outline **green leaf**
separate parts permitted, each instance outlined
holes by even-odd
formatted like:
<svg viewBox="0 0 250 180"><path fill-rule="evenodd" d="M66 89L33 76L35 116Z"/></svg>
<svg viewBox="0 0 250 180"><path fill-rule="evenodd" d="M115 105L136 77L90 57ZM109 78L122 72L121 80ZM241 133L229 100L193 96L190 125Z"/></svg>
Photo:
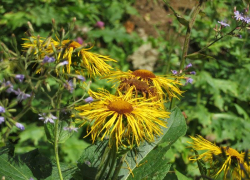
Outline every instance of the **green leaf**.
<svg viewBox="0 0 250 180"><path fill-rule="evenodd" d="M194 60L198 60L196 59L203 60L207 60L211 59L215 60L215 58L214 57L199 53L191 53L193 54L186 55L186 59L187 58Z"/></svg>
<svg viewBox="0 0 250 180"><path fill-rule="evenodd" d="M123 180L128 179L162 179L165 177L171 166L171 165L165 157L165 155L171 146L179 137L184 135L186 131L186 125L185 120L181 112L177 107L172 112L168 121L168 128L163 129L163 135L157 138L154 143L142 143L141 146L136 149L132 150L127 153L126 160L127 161L122 164L122 168L117 178ZM105 150L105 146L107 145L107 141L103 141L90 146L84 151L82 155L78 161L78 166L81 171L79 172L82 177L87 180L94 179L97 172L97 169L100 163L101 158ZM130 173L128 169L128 165L133 172L134 178ZM107 166L106 173L110 170Z"/></svg>
<svg viewBox="0 0 250 180"><path fill-rule="evenodd" d="M187 177L175 169L176 177L177 175L178 180L191 180L191 179Z"/></svg>
<svg viewBox="0 0 250 180"><path fill-rule="evenodd" d="M7 180L8 179L21 180L28 180L31 178L36 179L51 180L55 180L59 179L57 167L56 167L55 163L51 162L47 157L39 153L37 149L21 155L13 155L14 148L10 146L9 147L5 147L0 150L0 177L5 176ZM65 164L61 164L61 168L64 179L68 179L72 178L73 173L75 173L76 168L70 166Z"/></svg>
<svg viewBox="0 0 250 180"><path fill-rule="evenodd" d="M179 15L172 7L168 2L165 1L167 0L163 0L168 7L172 10L175 16L180 23L188 28L189 26L189 21L188 21L184 18Z"/></svg>
<svg viewBox="0 0 250 180"><path fill-rule="evenodd" d="M130 167L133 171L134 179L152 179L159 180L163 179L169 170L171 166L167 160L164 156L170 148L173 143L181 136L185 135L187 129L185 120L181 112L177 107L171 111L170 119L169 117L168 122L168 128L163 130L164 135L156 139L155 143L151 144L147 143L143 146L139 147L139 152L135 161L134 157L127 158ZM127 171L129 177L124 179L128 179L132 180L133 176ZM136 163L142 165L136 168ZM124 163L124 166L127 167Z"/></svg>
<svg viewBox="0 0 250 180"><path fill-rule="evenodd" d="M58 139L58 143L63 143L69 138L73 135L74 131L67 131L63 130L63 127L68 125L66 124L68 123L62 122L59 123L58 134L59 138ZM47 124L44 124L45 131L47 138L47 139L50 143L54 143L54 138L55 140L54 133L54 124L50 123L45 123Z"/></svg>

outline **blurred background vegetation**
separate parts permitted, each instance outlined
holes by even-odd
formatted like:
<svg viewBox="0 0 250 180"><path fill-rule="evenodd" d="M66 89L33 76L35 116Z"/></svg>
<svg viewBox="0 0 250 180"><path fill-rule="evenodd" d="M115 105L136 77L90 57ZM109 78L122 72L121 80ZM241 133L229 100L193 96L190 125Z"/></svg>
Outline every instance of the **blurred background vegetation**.
<svg viewBox="0 0 250 180"><path fill-rule="evenodd" d="M75 16L77 20L74 31L70 38L87 45L95 45L92 50L101 54L108 55L119 62L112 67L125 71L139 69L146 69L151 70L160 75L171 73L171 70L179 70L180 59L186 29L176 19L170 9L161 0L111 0L93 0L89 1L71 0L2 0L0 7L0 40L10 47L10 39L13 32L16 36L19 44L21 44L27 30L27 21L31 22L37 35L46 37L51 30L51 19L54 18L59 28L63 27L67 29L68 24ZM172 167L192 178L199 175L197 164L189 162L188 157L193 154L186 143L189 139L189 135L199 134L208 139L224 146L229 146L240 151L250 148L250 138L249 134L250 124L249 112L250 88L250 82L249 78L250 68L249 49L250 41L248 41L249 31L243 30L234 35L226 37L209 48L203 53L213 57L209 59L187 59L186 66L189 62L193 64L192 70L196 71L196 76L192 76L194 84L181 87L185 92L181 100L176 103L185 115L188 127L187 135L179 139L171 148L166 155L173 163ZM214 40L216 34L214 30L217 21L226 20L231 26L221 30L225 33L236 27L236 22L233 18L233 10L235 5L240 12L248 6L242 0L207 1L203 10L199 15L192 30L189 53L195 52ZM11 137L16 146L16 153L23 153L37 148L48 156L53 157L52 147L48 147L43 128L43 123L30 111L21 121L26 125L26 130L20 133L13 130ZM84 149L91 143L89 138L82 138L86 133L83 127L65 143L60 146L60 157L63 162L75 163ZM178 13L188 19L197 0L170 0L170 4ZM112 85L101 79L93 82L91 86L94 90L101 87L111 90ZM42 97L38 97L34 104L38 106ZM103 27L98 26L97 21L105 22ZM173 178L174 174L169 173L165 179Z"/></svg>

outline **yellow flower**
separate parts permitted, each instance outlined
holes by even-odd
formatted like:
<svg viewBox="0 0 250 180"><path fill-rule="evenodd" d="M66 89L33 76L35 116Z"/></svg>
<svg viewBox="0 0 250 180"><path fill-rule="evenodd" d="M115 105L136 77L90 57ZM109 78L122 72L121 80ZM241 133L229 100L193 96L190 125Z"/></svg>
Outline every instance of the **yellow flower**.
<svg viewBox="0 0 250 180"><path fill-rule="evenodd" d="M126 72L118 71L113 72L105 78L115 82L116 81L120 82L120 86L117 88L122 91L126 89L123 87L126 87L135 86L137 90L137 93L147 93L149 97L155 96L159 99L166 98L167 96L168 95L169 100L173 97L179 98L178 97L179 94L180 96L183 92L179 89L177 85L182 85L179 81L174 79L170 79L171 76L157 76L152 72L148 70L144 70L140 69L141 70L130 71ZM142 82L144 82L144 86L142 83L135 82L138 80ZM164 92L164 90L167 92L167 95Z"/></svg>
<svg viewBox="0 0 250 180"><path fill-rule="evenodd" d="M80 111L79 115L87 118L94 122L88 135L91 134L93 142L100 136L102 141L108 135L110 139L110 147L115 143L117 150L120 145L126 146L127 145L133 146L134 142L138 145L145 140L149 142L154 142L155 136L158 136L162 134L161 126L166 128L166 121L162 120L163 119L168 118L170 113L163 110L159 101L152 102L143 98L132 98L132 88L127 91L125 95L118 91L119 96L112 95L108 92L104 90L100 91L99 93L91 91L89 92L90 96L99 101L77 107L76 110ZM86 121L79 120L83 125Z"/></svg>
<svg viewBox="0 0 250 180"><path fill-rule="evenodd" d="M201 160L201 159L210 164L210 169L214 171L210 172L209 171L209 175L216 179L220 173L224 172L224 180L227 179L231 172L233 178L231 179L236 180L240 180L246 177L244 171L246 171L250 176L250 168L246 161L244 160L245 154L244 152L239 153L239 152L232 148L228 147L221 147L217 146L209 141L198 135L197 137L191 137L193 140L193 142L189 142L194 150L201 150L206 151L201 154L200 155L191 157L190 160L195 160L193 161ZM246 157L249 159L250 157Z"/></svg>
<svg viewBox="0 0 250 180"><path fill-rule="evenodd" d="M109 74L112 67L106 63L110 61L117 62L107 56L99 55L101 54L92 53L88 51L92 48L83 48L82 45L77 42L68 40L63 40L61 43L51 38L49 38L48 42L43 43L43 39L45 38L40 38L39 41L41 45L42 43L41 47L38 47L37 51L38 53L38 49L41 51L43 56L47 54L53 53L53 45L57 51L58 49L58 61L60 58L68 60L67 71L67 73L70 73L72 65L76 70L81 70L84 68L86 68L90 76L94 76L98 75L99 76ZM22 44L23 48L35 47L37 46L37 38L32 36L33 42L29 43L26 43ZM75 49L78 48L77 52ZM26 40L28 39L23 39Z"/></svg>

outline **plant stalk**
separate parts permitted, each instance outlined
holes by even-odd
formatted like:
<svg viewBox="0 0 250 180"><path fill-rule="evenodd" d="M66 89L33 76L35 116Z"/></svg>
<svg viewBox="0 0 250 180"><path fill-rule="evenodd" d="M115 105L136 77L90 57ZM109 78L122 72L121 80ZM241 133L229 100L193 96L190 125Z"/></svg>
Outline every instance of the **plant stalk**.
<svg viewBox="0 0 250 180"><path fill-rule="evenodd" d="M58 175L59 173L60 180L63 180L62 172L61 171L59 158L58 151L58 135L59 135L58 131L59 121L60 111L57 111L56 114L57 119L55 120L54 135L55 138L54 143L54 147L56 162L58 170ZM61 94L58 95L57 104L57 109L60 109L61 95Z"/></svg>

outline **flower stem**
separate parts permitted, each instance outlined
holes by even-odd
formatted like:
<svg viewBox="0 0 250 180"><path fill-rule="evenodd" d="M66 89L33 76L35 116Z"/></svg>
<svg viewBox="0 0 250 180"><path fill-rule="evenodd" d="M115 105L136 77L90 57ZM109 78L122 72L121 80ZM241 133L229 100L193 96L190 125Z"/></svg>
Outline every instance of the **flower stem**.
<svg viewBox="0 0 250 180"><path fill-rule="evenodd" d="M54 147L56 162L58 170L58 175L59 173L60 180L63 180L63 177L61 171L59 159L58 150L58 133L59 135L58 131L59 121L60 111L58 110L56 113L57 119L55 120L54 135L55 139L54 140ZM60 109L61 95L60 93L57 100L57 109L59 109Z"/></svg>

